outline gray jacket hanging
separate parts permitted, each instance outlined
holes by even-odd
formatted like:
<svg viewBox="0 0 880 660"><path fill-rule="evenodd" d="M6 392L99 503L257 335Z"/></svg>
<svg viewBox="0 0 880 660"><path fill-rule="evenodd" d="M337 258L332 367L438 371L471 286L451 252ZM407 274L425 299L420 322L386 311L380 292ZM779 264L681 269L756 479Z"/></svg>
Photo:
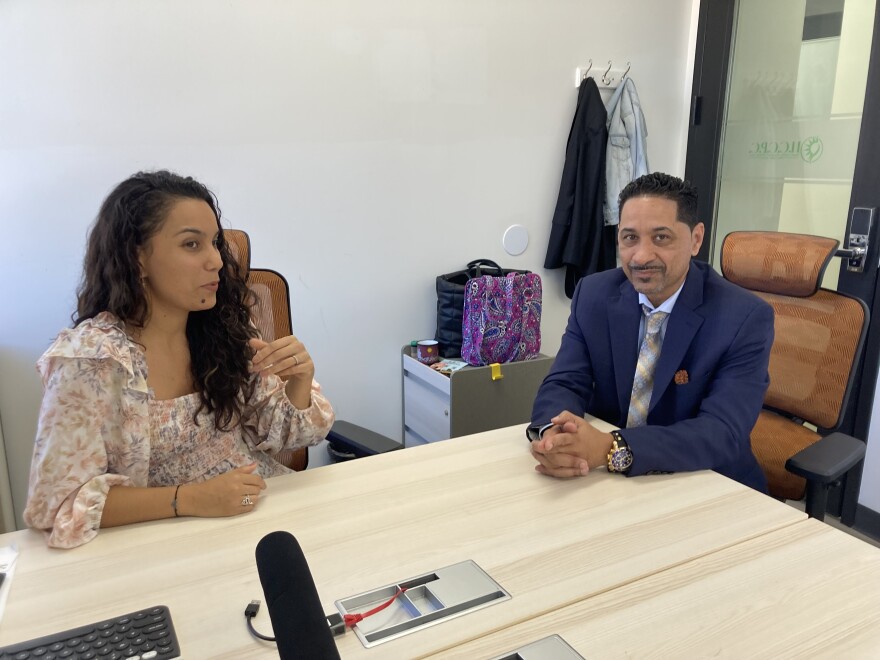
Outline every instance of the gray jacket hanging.
<svg viewBox="0 0 880 660"><path fill-rule="evenodd" d="M603 212L605 225L617 225L619 221L618 197L620 192L629 182L649 172L646 142L647 131L644 117L634 82L627 77L617 88L607 107L608 115L608 138L605 168L606 185Z"/></svg>

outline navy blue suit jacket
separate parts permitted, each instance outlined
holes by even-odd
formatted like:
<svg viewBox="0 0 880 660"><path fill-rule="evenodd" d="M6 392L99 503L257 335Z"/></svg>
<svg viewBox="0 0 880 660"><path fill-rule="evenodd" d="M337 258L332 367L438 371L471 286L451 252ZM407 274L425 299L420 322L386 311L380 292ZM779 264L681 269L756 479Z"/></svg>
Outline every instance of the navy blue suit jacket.
<svg viewBox="0 0 880 660"><path fill-rule="evenodd" d="M641 312L637 293L620 268L582 278L573 296L570 317L554 365L538 391L532 414L532 424L543 425L564 409L578 415L588 413L620 427L635 456L629 475L638 475L656 471L684 471L711 469L766 493L766 480L751 450L749 436L758 416L769 381L768 364L774 333L772 308L756 296L722 278L708 264L692 261L683 288L669 317L657 367L646 426L624 430L638 355Z"/></svg>

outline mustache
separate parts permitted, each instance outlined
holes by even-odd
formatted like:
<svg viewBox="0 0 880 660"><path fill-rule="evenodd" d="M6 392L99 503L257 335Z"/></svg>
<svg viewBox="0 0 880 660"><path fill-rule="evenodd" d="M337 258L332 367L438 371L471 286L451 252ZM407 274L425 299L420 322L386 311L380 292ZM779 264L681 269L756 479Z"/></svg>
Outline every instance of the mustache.
<svg viewBox="0 0 880 660"><path fill-rule="evenodd" d="M664 271L666 267L661 264L646 264L638 265L630 263L628 267L632 272L653 271Z"/></svg>

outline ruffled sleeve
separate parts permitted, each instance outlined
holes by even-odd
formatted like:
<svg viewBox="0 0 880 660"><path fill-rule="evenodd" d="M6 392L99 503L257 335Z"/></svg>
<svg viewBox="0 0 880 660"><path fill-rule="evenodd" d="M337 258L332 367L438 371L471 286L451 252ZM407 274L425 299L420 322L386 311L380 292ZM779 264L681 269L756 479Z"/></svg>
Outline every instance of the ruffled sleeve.
<svg viewBox="0 0 880 660"><path fill-rule="evenodd" d="M327 436L336 418L331 405L321 392L321 388L317 381L312 382L310 407L302 410L295 408L285 393L285 383L274 374L264 378L255 374L255 391L249 402L245 405L242 423L248 432L245 436L252 449L264 452L271 455L283 450L303 447L317 444Z"/></svg>
<svg viewBox="0 0 880 660"><path fill-rule="evenodd" d="M129 343L123 332L108 319L99 316L74 329L64 331L37 363L44 389L30 474L28 499L23 518L28 526L47 531L49 546L64 548L76 547L92 539L98 531L108 490L115 485L146 486L149 462L149 426L146 382L133 368Z"/></svg>

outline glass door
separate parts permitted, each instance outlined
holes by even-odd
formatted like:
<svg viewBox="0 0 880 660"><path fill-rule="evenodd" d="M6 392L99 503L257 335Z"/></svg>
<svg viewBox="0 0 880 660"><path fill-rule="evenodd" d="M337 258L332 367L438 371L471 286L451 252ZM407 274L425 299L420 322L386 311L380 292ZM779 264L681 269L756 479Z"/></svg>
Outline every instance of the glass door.
<svg viewBox="0 0 880 660"><path fill-rule="evenodd" d="M868 441L869 460L874 449L869 430L880 361L880 322L873 310L880 301L878 266L880 259L880 43L880 17L874 0L701 0L696 44L692 104L685 176L700 190L699 213L708 229L699 257L720 268L719 250L725 235L734 230L757 230L819 234L837 239L843 248L849 247L849 232L861 233L866 215L873 214L863 269L852 270L844 257L831 262L822 285L861 298L872 311L865 352L841 430ZM848 524L853 524L861 481L856 474L833 496L828 508Z"/></svg>
<svg viewBox="0 0 880 660"><path fill-rule="evenodd" d="M751 229L827 235L844 243L863 111L874 20L875 0L742 0L737 2L726 107L721 143L711 261L719 265L722 239L730 231ZM837 288L839 268L828 268L823 285Z"/></svg>

